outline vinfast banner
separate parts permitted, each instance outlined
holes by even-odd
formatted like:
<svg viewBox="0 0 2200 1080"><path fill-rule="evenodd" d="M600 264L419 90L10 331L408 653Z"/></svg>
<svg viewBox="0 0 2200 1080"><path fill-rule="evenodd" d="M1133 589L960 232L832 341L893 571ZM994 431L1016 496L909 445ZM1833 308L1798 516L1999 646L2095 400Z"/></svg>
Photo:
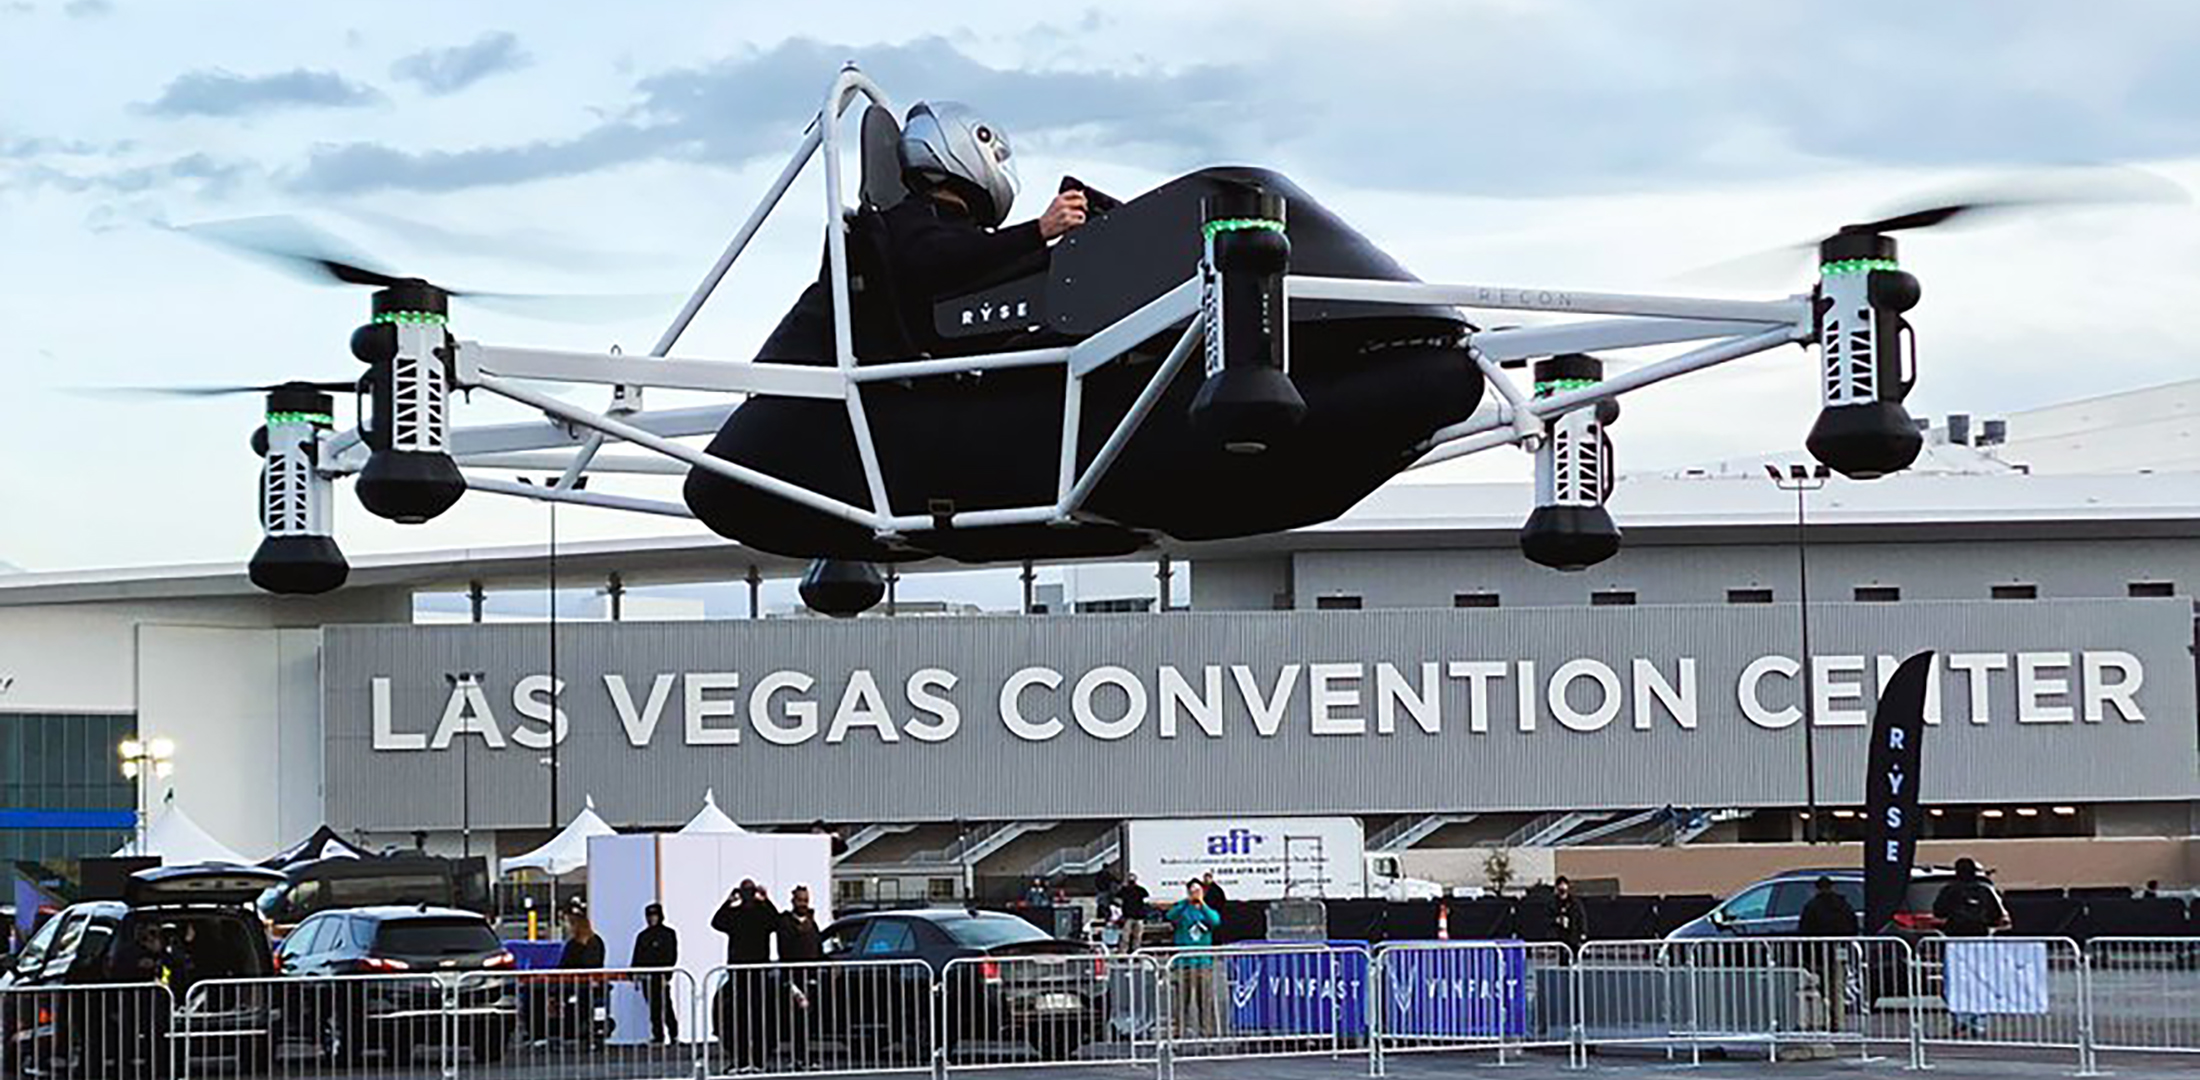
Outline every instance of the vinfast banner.
<svg viewBox="0 0 2200 1080"><path fill-rule="evenodd" d="M1381 1005L1388 1034L1426 1037L1524 1037L1528 1029L1527 952L1518 942L1502 942L1487 946L1390 949L1385 954ZM1367 1031L1369 957L1351 942L1333 942L1333 951L1284 951L1222 956L1219 961L1229 1001L1230 1031L1241 1034L1363 1037Z"/></svg>
<svg viewBox="0 0 2200 1080"><path fill-rule="evenodd" d="M328 627L322 635L322 740L329 821L343 830L545 827L555 782L561 819L588 797L618 826L680 824L711 790L740 822L925 821L1801 805L1803 674L1793 605L1677 606L820 619L561 625L555 666L544 625ZM2184 600L1835 603L1812 609L1811 704L1822 802L1861 807L1871 709L1901 658L1930 648L1921 723L1934 747L1928 801L2013 803L2188 798L2196 766L2191 612Z"/></svg>

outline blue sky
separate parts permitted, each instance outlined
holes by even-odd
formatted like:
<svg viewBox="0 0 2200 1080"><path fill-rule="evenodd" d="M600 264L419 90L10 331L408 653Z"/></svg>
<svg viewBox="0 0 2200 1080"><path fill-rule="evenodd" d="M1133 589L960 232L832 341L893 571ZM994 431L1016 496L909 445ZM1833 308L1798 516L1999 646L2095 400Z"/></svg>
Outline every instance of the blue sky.
<svg viewBox="0 0 2200 1080"><path fill-rule="evenodd" d="M254 399L151 405L70 393L81 386L352 377L345 336L364 314L364 294L308 287L180 236L170 226L276 212L301 214L405 269L494 289L666 294L661 311L587 327L463 311L462 337L643 351L789 152L839 60L857 59L900 101L955 96L987 110L1014 133L1031 190L1066 172L1126 196L1188 168L1229 160L1278 166L1428 279L1645 291L1706 291L1679 272L1828 229L1907 196L2026 166L2129 161L2192 189L2200 177L2200 7L2177 3L1861 3L1825 10L1750 2L1118 3L1092 8L1016 4L452 3L414 8L132 0L0 0L0 298L11 392L0 396L0 558L31 569L242 559L254 544ZM2200 336L2189 319L2200 213L2188 204L2069 212L1906 242L1906 261L1925 280L1916 411L1990 413L2191 376ZM1789 350L1631 399L1622 460L1643 467L1795 446L1816 407L1805 354ZM815 267L821 199L814 169L681 347L685 355L746 357ZM432 526L405 528L370 519L344 491L338 520L350 552L522 542L540 536L540 509L478 495ZM607 513L574 511L560 525L571 536L618 536L680 527ZM1457 474L1520 477L1525 460L1508 451ZM518 415L485 402L459 412L460 423ZM1779 295L1803 284L1774 276L1743 291Z"/></svg>

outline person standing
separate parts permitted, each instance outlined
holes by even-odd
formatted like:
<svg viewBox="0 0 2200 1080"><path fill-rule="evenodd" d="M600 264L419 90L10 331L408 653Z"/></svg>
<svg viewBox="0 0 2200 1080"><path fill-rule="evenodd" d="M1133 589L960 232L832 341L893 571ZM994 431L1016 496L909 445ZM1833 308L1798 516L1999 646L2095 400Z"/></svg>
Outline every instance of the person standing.
<svg viewBox="0 0 2200 1080"><path fill-rule="evenodd" d="M1995 891L1983 878L1975 861L1965 856L1955 863L1955 880L1943 886L1933 905L1933 915L1940 921L1942 933L1951 938L1984 938L1999 930L2008 928L2011 922ZM1954 1034L1959 1036L1983 1033L1985 1025L1984 1015L1950 1012Z"/></svg>
<svg viewBox="0 0 2200 1080"><path fill-rule="evenodd" d="M1581 900L1574 894L1570 879L1563 875L1555 878L1548 911L1548 924L1554 939L1565 944L1576 955L1586 941L1588 932L1586 910Z"/></svg>
<svg viewBox="0 0 2200 1080"><path fill-rule="evenodd" d="M785 1013L783 1022L775 1026L775 1031L791 1033L796 1067L806 1069L811 1067L810 1044L819 1002L817 995L818 971L812 965L823 960L822 936L807 886L797 886L791 891L789 909L781 914L776 933L782 983L773 989L773 999Z"/></svg>
<svg viewBox="0 0 2200 1080"><path fill-rule="evenodd" d="M594 1029L597 984L593 976L578 975L557 984L558 1017L565 1037L593 1047L597 1039ZM595 933L585 907L575 902L565 913L567 938L561 949L556 968L562 971L583 972L601 971L605 963L605 946L600 936Z"/></svg>
<svg viewBox="0 0 2200 1080"><path fill-rule="evenodd" d="M678 964L678 940L676 931L665 923L663 907L657 902L645 907L645 927L638 933L633 946L631 962L634 967L645 969L672 969ZM638 981L649 1008L652 1042L668 1044L679 1041L678 1018L669 995L671 975L669 970L645 971Z"/></svg>
<svg viewBox="0 0 2200 1080"><path fill-rule="evenodd" d="M1136 872L1127 873L1123 883L1115 892L1122 909L1124 922L1124 951L1136 951L1140 945L1145 921L1149 916L1149 892L1139 883Z"/></svg>
<svg viewBox="0 0 2200 1080"><path fill-rule="evenodd" d="M768 1043L769 997L763 965L770 963L772 942L778 926L778 912L763 889L752 879L744 879L713 915L712 927L727 937L727 978L719 992L719 1040L740 1070L762 1069Z"/></svg>
<svg viewBox="0 0 2200 1080"><path fill-rule="evenodd" d="M1798 936L1810 940L1804 946L1808 969L1817 976L1823 1013L1822 1031L1840 1031L1846 990L1846 954L1851 945L1838 939L1854 938L1858 932L1858 917L1852 905L1837 889L1831 876L1822 876L1815 881L1813 897L1803 907L1798 924Z"/></svg>
<svg viewBox="0 0 2200 1080"><path fill-rule="evenodd" d="M1178 1033L1192 1037L1213 1036L1219 1028L1212 955L1194 952L1175 956L1170 961L1176 977L1177 1006L1176 1017ZM1178 949L1203 950L1212 947L1214 931L1220 922L1219 915L1205 903L1202 883L1195 879L1186 882L1186 896L1169 908L1164 917L1174 929L1173 943Z"/></svg>

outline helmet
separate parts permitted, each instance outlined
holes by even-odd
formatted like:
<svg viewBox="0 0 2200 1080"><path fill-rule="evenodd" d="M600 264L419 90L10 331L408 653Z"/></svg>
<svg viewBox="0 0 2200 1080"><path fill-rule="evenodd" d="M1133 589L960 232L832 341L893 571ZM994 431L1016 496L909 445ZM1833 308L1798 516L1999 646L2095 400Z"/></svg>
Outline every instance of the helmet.
<svg viewBox="0 0 2200 1080"><path fill-rule="evenodd" d="M966 196L975 195L971 209L983 226L997 226L1004 220L1020 186L1007 137L1001 130L981 119L967 106L953 101L919 102L911 107L904 122L900 153L904 172L916 174L926 184L952 183Z"/></svg>

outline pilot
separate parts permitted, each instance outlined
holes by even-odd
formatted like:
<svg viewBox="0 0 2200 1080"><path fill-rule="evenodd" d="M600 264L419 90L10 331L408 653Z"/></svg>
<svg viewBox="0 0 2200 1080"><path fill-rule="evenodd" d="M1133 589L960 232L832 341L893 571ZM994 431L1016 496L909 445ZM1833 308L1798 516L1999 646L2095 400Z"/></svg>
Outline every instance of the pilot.
<svg viewBox="0 0 2200 1080"><path fill-rule="evenodd" d="M1085 223L1089 198L1081 189L1057 193L1041 217L1012 226L1002 227L1020 186L1006 134L959 102L939 101L915 103L906 116L900 150L904 183L912 194L885 212L890 262L904 326L920 350L930 352L940 344L933 323L933 307L939 300L1044 269L1047 243Z"/></svg>

